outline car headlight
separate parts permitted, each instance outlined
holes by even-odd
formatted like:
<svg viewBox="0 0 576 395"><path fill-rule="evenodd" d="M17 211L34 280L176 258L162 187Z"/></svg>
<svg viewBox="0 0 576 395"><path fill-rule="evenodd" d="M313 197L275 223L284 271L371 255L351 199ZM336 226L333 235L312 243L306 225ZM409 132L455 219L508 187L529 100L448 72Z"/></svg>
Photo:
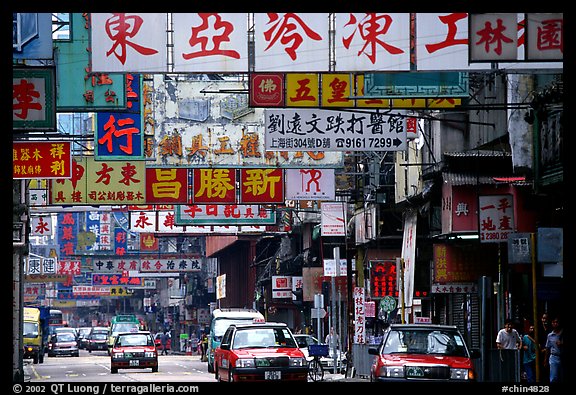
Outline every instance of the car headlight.
<svg viewBox="0 0 576 395"><path fill-rule="evenodd" d="M118 359L124 358L124 353L113 353L111 358Z"/></svg>
<svg viewBox="0 0 576 395"><path fill-rule="evenodd" d="M380 375L386 377L396 378L400 378L404 377L404 367L402 366L383 366L380 370Z"/></svg>
<svg viewBox="0 0 576 395"><path fill-rule="evenodd" d="M306 358L296 357L294 358L290 358L289 361L289 365L292 367L301 367L306 366Z"/></svg>
<svg viewBox="0 0 576 395"><path fill-rule="evenodd" d="M152 351L147 351L149 352L145 352L145 357L148 358L154 358L156 355L156 353Z"/></svg>
<svg viewBox="0 0 576 395"><path fill-rule="evenodd" d="M255 362L253 358L241 358L236 361L236 367L241 368L254 368L255 366Z"/></svg>
<svg viewBox="0 0 576 395"><path fill-rule="evenodd" d="M451 368L450 371L450 379L457 380L474 380L474 372L472 369L458 368Z"/></svg>

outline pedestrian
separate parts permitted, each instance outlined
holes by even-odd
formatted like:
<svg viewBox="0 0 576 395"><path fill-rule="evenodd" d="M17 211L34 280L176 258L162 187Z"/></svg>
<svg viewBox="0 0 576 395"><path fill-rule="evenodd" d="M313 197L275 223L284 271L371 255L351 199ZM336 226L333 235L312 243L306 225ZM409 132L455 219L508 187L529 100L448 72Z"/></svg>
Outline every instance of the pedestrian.
<svg viewBox="0 0 576 395"><path fill-rule="evenodd" d="M544 312L541 316L539 329L538 336L538 342L540 355L539 362L540 371L539 372L539 382L545 383L549 381L549 365L545 362L546 358L546 342L548 333L550 333L551 329L548 312Z"/></svg>
<svg viewBox="0 0 576 395"><path fill-rule="evenodd" d="M166 331L164 331L161 336L162 351L161 355L168 355L167 349L168 337L168 332Z"/></svg>
<svg viewBox="0 0 576 395"><path fill-rule="evenodd" d="M526 334L522 338L522 360L525 376L526 374L526 381L529 383L534 383L535 381L536 358L536 354L538 350L537 344L534 338L534 325L530 325Z"/></svg>
<svg viewBox="0 0 576 395"><path fill-rule="evenodd" d="M204 331L201 336L200 343L201 341L201 360L202 362L206 362L208 361L207 356L208 340L208 337L206 333Z"/></svg>
<svg viewBox="0 0 576 395"><path fill-rule="evenodd" d="M520 349L522 342L519 333L514 328L514 324L511 319L507 319L505 322L504 328L500 329L497 335L496 340L496 344L498 349Z"/></svg>
<svg viewBox="0 0 576 395"><path fill-rule="evenodd" d="M339 338L337 334L335 334L334 329L334 327L331 327L330 330L329 334L326 335L325 340L325 344L329 344L331 347L335 347L338 348L339 342Z"/></svg>
<svg viewBox="0 0 576 395"><path fill-rule="evenodd" d="M546 344L546 352L545 363L549 368L549 377L550 383L563 381L563 373L562 356L564 348L563 330L559 317L554 317L551 322L552 331L548 334Z"/></svg>

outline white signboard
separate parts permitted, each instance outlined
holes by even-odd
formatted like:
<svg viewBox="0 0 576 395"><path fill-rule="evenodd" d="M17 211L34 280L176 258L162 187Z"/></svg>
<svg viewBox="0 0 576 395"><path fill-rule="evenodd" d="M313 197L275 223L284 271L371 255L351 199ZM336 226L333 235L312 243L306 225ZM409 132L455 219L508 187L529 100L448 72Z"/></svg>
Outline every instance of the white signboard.
<svg viewBox="0 0 576 395"><path fill-rule="evenodd" d="M334 169L285 169L285 199L290 200L335 200L335 173Z"/></svg>
<svg viewBox="0 0 576 395"><path fill-rule="evenodd" d="M31 216L30 221L30 236L52 236L52 216L48 214L49 215L37 216Z"/></svg>
<svg viewBox="0 0 576 395"><path fill-rule="evenodd" d="M336 30L335 45L336 71L352 71L356 70L373 71L410 70L410 15L406 13L338 13L335 18Z"/></svg>
<svg viewBox="0 0 576 395"><path fill-rule="evenodd" d="M365 325L365 288L361 287L355 287L353 290L354 312L355 315L354 320L354 335L353 342L356 344L363 344L366 342Z"/></svg>
<svg viewBox="0 0 576 395"><path fill-rule="evenodd" d="M255 55L255 71L303 71L307 72L322 71L329 69L329 15L325 13L255 13L254 17Z"/></svg>
<svg viewBox="0 0 576 395"><path fill-rule="evenodd" d="M321 206L321 236L346 236L346 219L345 204L344 202L338 203L339 202L329 203L324 202Z"/></svg>
<svg viewBox="0 0 576 395"><path fill-rule="evenodd" d="M267 150L276 151L397 151L406 149L406 120L405 113L396 111L389 114L375 111L371 112L360 112L314 109L265 109L265 146Z"/></svg>
<svg viewBox="0 0 576 395"><path fill-rule="evenodd" d="M337 275L337 271L334 259L325 259L323 260L324 264L324 276L332 277L336 277ZM347 261L345 258L341 259L340 260L340 266L339 271L340 271L339 275L342 276L346 276L347 274Z"/></svg>
<svg viewBox="0 0 576 395"><path fill-rule="evenodd" d="M276 298L291 299L293 294L292 293L292 276L272 276L272 298Z"/></svg>
<svg viewBox="0 0 576 395"><path fill-rule="evenodd" d="M173 13L174 39L174 72L220 72L224 73L237 72L246 72L248 68L248 52L247 27L248 19L247 14L241 13Z"/></svg>
<svg viewBox="0 0 576 395"><path fill-rule="evenodd" d="M479 221L480 243L495 243L502 242L507 243L509 233L515 232L513 195L486 195L484 196L479 196Z"/></svg>
<svg viewBox="0 0 576 395"><path fill-rule="evenodd" d="M222 299L226 297L226 274L222 274L222 275L216 277L216 299Z"/></svg>
<svg viewBox="0 0 576 395"><path fill-rule="evenodd" d="M404 287L399 286L399 300L404 299L404 302L407 309L405 310L407 322L411 322L408 319L412 305L414 289L415 259L417 228L417 211L412 210L405 212L404 219L403 243L401 256L404 261L403 280ZM402 274L400 270L399 272L400 276ZM402 284L399 280L397 283Z"/></svg>
<svg viewBox="0 0 576 395"><path fill-rule="evenodd" d="M91 13L91 42L92 72L140 72L161 73L167 71L167 13Z"/></svg>

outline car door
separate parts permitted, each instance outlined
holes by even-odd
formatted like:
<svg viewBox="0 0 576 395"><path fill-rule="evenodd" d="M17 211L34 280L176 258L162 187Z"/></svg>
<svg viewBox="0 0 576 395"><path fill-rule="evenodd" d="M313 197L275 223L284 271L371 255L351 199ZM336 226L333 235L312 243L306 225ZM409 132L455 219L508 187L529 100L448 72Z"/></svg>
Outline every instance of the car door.
<svg viewBox="0 0 576 395"><path fill-rule="evenodd" d="M222 337L222 340L220 344L215 350L215 359L214 363L215 367L215 378L220 381L223 380L228 380L229 374L229 363L231 350L230 349L231 342L234 332L235 327L230 326L226 331ZM224 345L224 348L221 347Z"/></svg>

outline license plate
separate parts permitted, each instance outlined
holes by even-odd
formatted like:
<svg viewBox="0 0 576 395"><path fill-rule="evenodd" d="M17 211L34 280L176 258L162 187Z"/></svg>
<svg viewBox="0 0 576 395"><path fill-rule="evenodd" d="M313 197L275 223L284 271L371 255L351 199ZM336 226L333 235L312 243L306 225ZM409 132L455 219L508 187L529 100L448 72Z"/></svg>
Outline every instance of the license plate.
<svg viewBox="0 0 576 395"><path fill-rule="evenodd" d="M280 380L281 378L281 372L279 371L265 371L265 380Z"/></svg>
<svg viewBox="0 0 576 395"><path fill-rule="evenodd" d="M406 376L409 377L424 377L424 372L420 367L408 366L406 368Z"/></svg>
<svg viewBox="0 0 576 395"><path fill-rule="evenodd" d="M130 360L129 363L130 366L139 366L139 360Z"/></svg>

